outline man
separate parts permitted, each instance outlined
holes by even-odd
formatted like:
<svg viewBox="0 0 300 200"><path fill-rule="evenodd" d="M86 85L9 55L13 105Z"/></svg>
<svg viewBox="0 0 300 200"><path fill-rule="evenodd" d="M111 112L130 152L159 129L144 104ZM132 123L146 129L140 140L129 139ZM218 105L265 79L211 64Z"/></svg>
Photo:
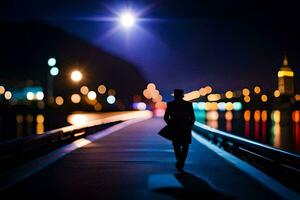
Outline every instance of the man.
<svg viewBox="0 0 300 200"><path fill-rule="evenodd" d="M168 103L166 111L164 117L164 119L170 128L173 134L172 141L173 146L177 162L176 163L176 167L178 171L183 172L183 170L189 147L189 144L191 144L191 130L195 120L195 117L192 105L192 103L187 101L183 100L184 95L184 91L181 89L174 89L174 100Z"/></svg>

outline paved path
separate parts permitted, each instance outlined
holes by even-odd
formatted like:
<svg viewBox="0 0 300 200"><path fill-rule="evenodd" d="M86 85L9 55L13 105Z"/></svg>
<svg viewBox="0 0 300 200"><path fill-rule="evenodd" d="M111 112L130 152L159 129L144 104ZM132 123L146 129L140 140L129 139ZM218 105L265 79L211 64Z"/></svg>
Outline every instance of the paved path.
<svg viewBox="0 0 300 200"><path fill-rule="evenodd" d="M279 199L276 195L249 176L241 171L201 143L193 139L186 165L187 174L177 174L174 165L175 160L172 148L169 142L156 134L164 125L163 119L153 118L141 122L135 123L80 148L74 151L26 179L18 183L1 194L0 199L42 199L50 199L54 200L63 199L153 199Z"/></svg>

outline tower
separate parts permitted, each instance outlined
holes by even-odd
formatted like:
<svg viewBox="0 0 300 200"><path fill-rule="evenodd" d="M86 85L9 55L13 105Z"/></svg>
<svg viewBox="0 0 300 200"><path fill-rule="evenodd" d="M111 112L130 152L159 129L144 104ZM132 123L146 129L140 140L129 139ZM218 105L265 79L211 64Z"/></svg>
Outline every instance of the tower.
<svg viewBox="0 0 300 200"><path fill-rule="evenodd" d="M283 61L283 65L278 72L278 89L281 95L294 95L294 73L290 67L288 65L288 61L286 56L285 56Z"/></svg>

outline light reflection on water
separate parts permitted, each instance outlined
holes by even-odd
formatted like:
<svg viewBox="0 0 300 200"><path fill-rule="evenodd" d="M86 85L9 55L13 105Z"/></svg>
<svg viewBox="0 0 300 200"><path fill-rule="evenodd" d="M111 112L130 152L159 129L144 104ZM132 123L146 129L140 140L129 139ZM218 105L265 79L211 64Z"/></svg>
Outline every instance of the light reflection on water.
<svg viewBox="0 0 300 200"><path fill-rule="evenodd" d="M212 110L214 111L195 110L196 120L202 123L204 123L213 128L219 129L233 134L266 144L279 148L290 151L300 153L300 110L293 111L287 110L255 110L233 111L220 111Z"/></svg>
<svg viewBox="0 0 300 200"><path fill-rule="evenodd" d="M38 114L35 116L31 114L21 115L23 114L17 114L16 117L16 130L17 138L24 136L22 135L40 134L44 133L45 130L44 125L45 118L43 114Z"/></svg>

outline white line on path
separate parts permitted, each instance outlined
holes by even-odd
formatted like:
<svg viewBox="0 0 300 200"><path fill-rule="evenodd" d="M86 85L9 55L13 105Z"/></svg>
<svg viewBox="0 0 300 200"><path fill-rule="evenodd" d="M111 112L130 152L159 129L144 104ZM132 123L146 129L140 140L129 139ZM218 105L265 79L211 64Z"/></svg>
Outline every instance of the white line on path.
<svg viewBox="0 0 300 200"><path fill-rule="evenodd" d="M144 120L149 119L149 117L143 118L128 120L110 127L104 130L95 133L84 138L79 139L52 152L22 165L6 172L0 175L0 192L3 191L18 182L27 178L51 164L60 159L64 156L81 147L91 143L92 142L108 135L117 131L130 125Z"/></svg>

